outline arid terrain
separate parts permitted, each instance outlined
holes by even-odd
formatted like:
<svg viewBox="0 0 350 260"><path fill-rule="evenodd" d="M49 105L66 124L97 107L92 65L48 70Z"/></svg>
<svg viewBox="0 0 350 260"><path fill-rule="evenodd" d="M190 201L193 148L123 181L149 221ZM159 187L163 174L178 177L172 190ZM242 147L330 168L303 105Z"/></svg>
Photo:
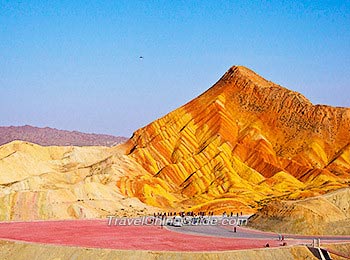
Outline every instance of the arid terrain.
<svg viewBox="0 0 350 260"><path fill-rule="evenodd" d="M0 147L0 220L68 219L73 218L103 218L109 215L130 216L149 214L153 212L152 208L142 203L136 198L126 198L116 186L116 182L127 172L131 175L135 172L139 173L144 170L124 155L122 146L110 148L93 146L87 147L79 147L69 146L65 147L53 146L45 147L22 141L14 141Z"/></svg>
<svg viewBox="0 0 350 260"><path fill-rule="evenodd" d="M119 137L110 135L96 134L91 134L83 133L76 131L72 131L60 130L52 128L47 127L43 128L35 127L28 125L23 126L16 126L0 127L0 145L1 145L17 140L25 141L37 144L44 146L54 146L52 145L61 146L113 146L124 142L128 139L124 137Z"/></svg>
<svg viewBox="0 0 350 260"><path fill-rule="evenodd" d="M33 259L70 259L70 258L95 260L96 259L124 259L128 260L139 259L148 259L152 260L157 259L210 259L235 260L280 259L291 260L295 259L312 260L317 260L317 258L310 252L308 248L302 246L273 249L242 250L219 252L167 252L149 251L135 250L131 251L123 250L81 248L77 247L67 247L47 245L30 244L8 241L0 241L0 257L5 260L9 260L16 259L20 260ZM335 245L336 248L340 247L343 250L350 250L350 244L346 244L341 246ZM333 260L342 260L343 258L334 256Z"/></svg>
<svg viewBox="0 0 350 260"><path fill-rule="evenodd" d="M318 105L314 105L303 96L266 80L245 67L235 66L230 69L212 88L182 107L136 131L128 143L129 147L128 156L140 164L149 174L140 174L136 177L125 175L117 185L126 196L135 196L145 203L159 207L188 208L195 210L212 210L218 212L228 211L252 213L270 201L278 199L291 200L306 198L321 195L333 190L350 186L350 109Z"/></svg>
<svg viewBox="0 0 350 260"><path fill-rule="evenodd" d="M253 227L270 231L282 233L295 233L309 235L350 235L350 189L347 188L334 191L321 196L314 197L301 200L291 201L278 201L270 202L255 214L249 223Z"/></svg>
<svg viewBox="0 0 350 260"><path fill-rule="evenodd" d="M183 210L201 211L254 213L263 208L259 216L268 214L263 212L275 212L274 207L289 207L289 203L296 205L305 205L298 200L315 197L339 189L349 187L350 177L350 109L318 105L314 105L300 94L266 80L252 71L242 66L234 66L212 87L203 94L165 116L136 131L125 144L112 147L93 146L87 147L65 146L42 146L22 141L14 141L0 147L0 219L7 220L85 218L97 218L112 214L129 215L150 213L157 209L178 211ZM342 221L348 217L348 205L343 209L343 202L339 202L339 211L334 210L332 220ZM319 204L319 199L309 199L309 204ZM346 201L350 192L343 192L341 197Z"/></svg>
<svg viewBox="0 0 350 260"><path fill-rule="evenodd" d="M259 250L191 253L153 251L154 242L144 251L135 251L136 241L115 240L108 246L108 238L119 235L98 220L87 219L104 219L108 216L131 217L149 215L161 211L212 211L216 214L228 213L255 214L250 220L249 227L287 234L322 235L350 235L350 109L313 104L302 95L268 81L245 67L235 66L226 72L217 83L203 94L165 116L134 132L133 136L125 142L122 138L110 136L78 133L47 128L23 127L0 127L0 219L6 231L6 225L14 224L16 232L8 232L0 242L0 257L4 259L39 259L46 256L69 257L78 255L86 259L113 257L127 259L138 257L150 259L181 259L191 257L253 259L317 259L307 246L291 246L309 242L310 236L298 241L298 237L290 237L289 247L276 249L282 245L274 237L276 233L264 233L273 248L264 250L266 241L253 236L261 231L245 230L247 238L234 237L232 230L219 227L212 229L223 250L243 249L239 239L252 239ZM79 239L67 236L71 247L62 246L62 241L50 231L65 232L60 226L69 229L67 222L40 222L49 227L37 232L38 225L32 225L33 234L21 232L24 226L30 227L27 222L5 223L9 221L61 220L84 219L76 224L83 227L76 230L73 221L70 232L75 232ZM171 230L155 227L131 227L136 230L149 230L148 237L139 243L145 247L144 241L165 237L164 249L170 247L167 239L181 241L184 252L188 247L181 233L174 235ZM343 244L332 244L328 247L347 256L349 248L348 238L329 237L331 243L339 241ZM8 239L27 241L51 241L52 245L44 245L9 241ZM95 247L98 243L105 249L88 249L86 245ZM208 240L207 250L214 239L204 235ZM117 251L120 247L131 251ZM99 234L102 229L106 230L105 234ZM196 239L202 239L198 232Z"/></svg>

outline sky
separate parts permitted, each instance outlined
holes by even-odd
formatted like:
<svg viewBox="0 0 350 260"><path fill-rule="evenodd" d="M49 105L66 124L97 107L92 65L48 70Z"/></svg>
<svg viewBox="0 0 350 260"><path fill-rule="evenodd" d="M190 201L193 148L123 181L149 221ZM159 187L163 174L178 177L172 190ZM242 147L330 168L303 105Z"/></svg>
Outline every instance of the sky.
<svg viewBox="0 0 350 260"><path fill-rule="evenodd" d="M186 103L208 89L233 65L244 65L267 79L304 95L315 104L350 107L350 1L217 1L180 1L138 1L134 0L98 1L28 1L0 1L0 126L29 125L87 132L119 135L129 137L134 131Z"/></svg>

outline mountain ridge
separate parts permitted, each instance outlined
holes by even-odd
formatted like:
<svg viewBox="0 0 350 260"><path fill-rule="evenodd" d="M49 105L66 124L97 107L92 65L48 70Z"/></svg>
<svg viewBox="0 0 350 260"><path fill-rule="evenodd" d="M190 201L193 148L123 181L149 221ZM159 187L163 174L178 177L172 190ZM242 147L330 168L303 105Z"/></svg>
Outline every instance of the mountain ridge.
<svg viewBox="0 0 350 260"><path fill-rule="evenodd" d="M78 131L74 131L60 130L55 128L45 127L36 127L28 125L22 126L0 126L0 145L8 143L15 140L19 140L26 141L46 146L55 146L53 145L64 146L70 145L77 146L92 146L96 145L107 146L111 146L119 144L126 141L127 138L104 134L84 133Z"/></svg>
<svg viewBox="0 0 350 260"><path fill-rule="evenodd" d="M254 213L269 205L279 205L274 201L294 201L317 196L350 186L350 109L314 105L301 95L266 80L247 69L233 67L211 88L193 100L142 128L138 129L126 143L111 147L42 146L22 141L16 141L0 146L0 220L86 218L103 217L107 214L135 215L147 214L155 210L152 206L168 211L213 211L217 214L228 212Z"/></svg>
<svg viewBox="0 0 350 260"><path fill-rule="evenodd" d="M208 204L230 197L227 208L237 208L229 206L242 201L248 211L259 206L263 200L272 196L289 196L293 198L301 198L322 193L348 185L350 161L347 157L350 137L350 109L319 105L313 105L309 100L299 93L289 90L263 78L254 72L242 66L233 66L213 86L193 100L135 132L128 142L130 149L127 153L153 176L147 179L147 191L152 189L151 181L161 182L166 191L179 197L179 201L156 200L146 196L150 204L164 203L170 206L183 205ZM138 180L124 179L131 186L143 187L141 175ZM289 176L276 185L275 181L268 180L277 174L281 176ZM153 186L154 190L150 194L158 192L157 187ZM289 185L295 187L291 190L285 189ZM133 195L132 189L126 193ZM137 191L134 195L141 194Z"/></svg>

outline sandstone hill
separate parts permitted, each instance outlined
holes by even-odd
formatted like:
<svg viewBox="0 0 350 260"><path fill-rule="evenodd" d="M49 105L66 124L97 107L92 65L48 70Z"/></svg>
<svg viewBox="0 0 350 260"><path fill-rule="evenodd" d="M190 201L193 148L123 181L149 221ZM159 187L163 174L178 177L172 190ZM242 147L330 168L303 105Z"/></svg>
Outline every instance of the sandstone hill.
<svg viewBox="0 0 350 260"><path fill-rule="evenodd" d="M320 105L314 105L302 95L268 81L247 68L240 66L234 66L212 87L200 96L165 116L136 131L128 142L128 156L140 164L148 174L126 175L118 181L118 186L125 195L138 197L141 201L154 206L174 208L190 208L194 210L235 211L254 212L269 201L278 199L293 200L315 196L350 185L350 109Z"/></svg>
<svg viewBox="0 0 350 260"><path fill-rule="evenodd" d="M129 159L124 153L123 146L111 147L77 147L69 146L65 147L51 146L45 147L22 141L14 141L0 147L0 220L23 220L89 218L104 218L109 215L128 216L151 214L155 209L142 203L137 198L126 198L116 187L116 183L126 171L131 176L134 172L142 173L143 169Z"/></svg>
<svg viewBox="0 0 350 260"><path fill-rule="evenodd" d="M104 217L111 214L124 215L148 214L156 209L150 206L160 207L164 210L177 210L213 211L220 214L224 211L254 213L272 201L271 209L274 213L273 203L285 203L277 201L296 200L313 197L350 186L350 109L318 105L314 105L300 94L289 90L264 79L245 67L235 66L230 69L212 88L180 108L136 131L130 140L121 145L110 147L43 146L18 140L0 146L0 220L86 218ZM339 221L348 221L339 213Z"/></svg>
<svg viewBox="0 0 350 260"><path fill-rule="evenodd" d="M346 188L331 192L325 195L294 201L275 201L271 202L256 213L249 222L252 227L280 233L295 233L309 235L350 235L350 188Z"/></svg>
<svg viewBox="0 0 350 260"><path fill-rule="evenodd" d="M15 140L20 140L29 142L34 143L45 146L55 145L60 146L71 146L69 145L78 146L112 146L126 141L128 139L124 137L119 137L110 135L96 134L91 134L83 133L76 131L72 131L60 130L48 127L42 128L26 125L24 126L18 126L0 127L0 145L8 143Z"/></svg>

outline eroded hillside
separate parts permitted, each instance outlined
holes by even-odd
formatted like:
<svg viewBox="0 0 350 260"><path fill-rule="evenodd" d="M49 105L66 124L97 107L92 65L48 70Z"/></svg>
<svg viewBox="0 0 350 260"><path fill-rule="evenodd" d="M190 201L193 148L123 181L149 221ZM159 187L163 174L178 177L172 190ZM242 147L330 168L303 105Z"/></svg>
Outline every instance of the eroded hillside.
<svg viewBox="0 0 350 260"><path fill-rule="evenodd" d="M154 210L153 206L168 210L213 211L220 214L224 211L253 213L271 201L296 200L317 196L342 188L349 187L350 179L350 109L314 105L301 95L266 80L245 67L232 67L212 88L180 108L136 131L127 143L114 147L56 147L52 146L46 147L19 141L0 146L0 220L24 219L51 219L104 217L111 214L124 215L148 214Z"/></svg>
<svg viewBox="0 0 350 260"><path fill-rule="evenodd" d="M349 186L350 176L350 109L318 105L314 105L303 96L266 80L245 67L237 66L231 68L212 88L182 107L136 131L129 142L129 157L138 162L150 175L124 176L117 184L125 195L138 197L147 204L164 207L181 208L191 208L195 210L234 211L252 212L272 199L299 199L323 194L329 191Z"/></svg>
<svg viewBox="0 0 350 260"><path fill-rule="evenodd" d="M275 201L271 202L256 213L251 219L249 223L251 227L282 233L295 233L309 235L350 235L350 188L346 188L331 192L325 195L294 201Z"/></svg>
<svg viewBox="0 0 350 260"><path fill-rule="evenodd" d="M24 220L47 219L92 218L103 218L109 215L130 216L149 214L155 210L134 198L126 198L117 188L115 184L126 171L131 177L134 172L140 173L144 171L123 154L123 146L110 148L106 147L57 147L53 146L45 147L30 143L15 141L0 147L0 220Z"/></svg>

